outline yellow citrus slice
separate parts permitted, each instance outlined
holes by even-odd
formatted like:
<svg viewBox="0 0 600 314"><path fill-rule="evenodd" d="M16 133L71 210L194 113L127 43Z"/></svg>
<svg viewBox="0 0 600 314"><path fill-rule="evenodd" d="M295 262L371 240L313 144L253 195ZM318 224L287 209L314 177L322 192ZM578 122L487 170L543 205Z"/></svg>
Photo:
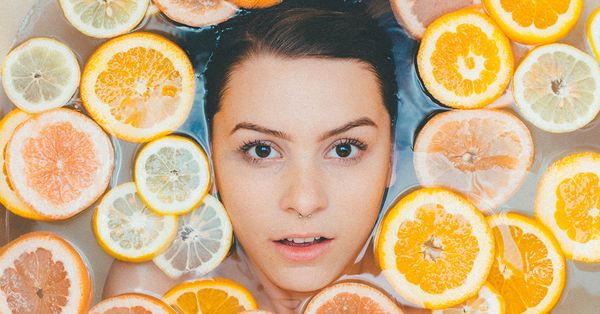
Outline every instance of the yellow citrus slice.
<svg viewBox="0 0 600 314"><path fill-rule="evenodd" d="M303 313L306 314L329 313L404 313L397 305L397 304L380 291L366 284L350 282L342 282L323 289L317 294L311 298Z"/></svg>
<svg viewBox="0 0 600 314"><path fill-rule="evenodd" d="M144 32L137 32L109 40L97 49L89 59L84 69L80 91L84 107L98 123L111 133L124 140L136 142L146 142L174 131L186 120L193 103L195 92L195 78L192 65L184 51L175 44L160 35Z"/></svg>
<svg viewBox="0 0 600 314"><path fill-rule="evenodd" d="M228 1L239 7L249 9L254 9L265 8L273 6L281 3L283 1L281 0L230 0Z"/></svg>
<svg viewBox="0 0 600 314"><path fill-rule="evenodd" d="M482 0L486 10L508 36L514 41L526 44L542 44L554 42L565 36L575 25L581 12L583 4L583 0Z"/></svg>
<svg viewBox="0 0 600 314"><path fill-rule="evenodd" d="M600 67L594 58L574 47L564 44L551 44L536 48L529 53L516 70L513 83L513 94L518 111L524 118L542 130L557 133L571 132L586 125L594 119L600 110Z"/></svg>
<svg viewBox="0 0 600 314"><path fill-rule="evenodd" d="M480 108L492 102L504 92L510 81L513 71L514 61L510 43L508 39L489 17L477 10L471 8L467 8L446 14L432 22L425 31L417 56L418 71L426 89L436 100L449 107L464 109Z"/></svg>
<svg viewBox="0 0 600 314"><path fill-rule="evenodd" d="M71 49L64 44L54 39L41 37L31 39L23 43L9 52L2 68L2 83L6 94L17 107L29 113L37 113L65 105L71 98L77 89L79 84L81 75L78 61Z"/></svg>
<svg viewBox="0 0 600 314"><path fill-rule="evenodd" d="M144 17L150 0L114 0L106 1L84 0L59 0L64 15L69 22L77 29L84 34L92 37L103 38L108 38L127 33L137 26L141 22Z"/></svg>
<svg viewBox="0 0 600 314"><path fill-rule="evenodd" d="M90 309L89 314L176 314L175 310L161 300L152 296L136 293L127 293L124 294L105 299Z"/></svg>
<svg viewBox="0 0 600 314"><path fill-rule="evenodd" d="M94 214L92 223L96 238L101 247L110 255L120 260L132 262L149 261L166 249L175 236L177 229L177 217L172 215L161 216L155 213L146 206L138 196L133 182L129 182L120 185L112 189L104 196Z"/></svg>
<svg viewBox="0 0 600 314"><path fill-rule="evenodd" d="M3 247L0 253L0 312L16 314L27 313L65 313L86 313L92 298L92 285L89 273L83 259L75 248L68 242L59 236L49 232L32 232L20 237Z"/></svg>
<svg viewBox="0 0 600 314"><path fill-rule="evenodd" d="M3 169L0 172L0 201L8 210L17 215L25 218L37 220L49 220L45 217L36 212L32 209L20 199L9 184L8 179L5 174L5 162L3 153L8 142L16 128L31 117L31 115L18 109L15 109L7 114L0 122L0 167Z"/></svg>
<svg viewBox="0 0 600 314"><path fill-rule="evenodd" d="M381 224L376 241L375 252L384 276L400 295L413 304L431 309L441 309L458 304L476 295L486 279L493 261L494 243L491 231L483 216L474 205L460 195L443 189L433 188L423 188L410 193L393 206L386 214Z"/></svg>
<svg viewBox="0 0 600 314"><path fill-rule="evenodd" d="M551 230L556 237L563 251L568 258L588 263L600 262L600 154L593 152L584 152L570 155L554 162L544 173L539 183L535 201L535 217Z"/></svg>
<svg viewBox="0 0 600 314"><path fill-rule="evenodd" d="M592 12L588 18L586 25L586 36L587 42L591 48L597 60L600 60L600 7Z"/></svg>
<svg viewBox="0 0 600 314"><path fill-rule="evenodd" d="M241 312L245 310L252 310L257 308L256 302L251 294L245 287L234 281L223 278L214 278L210 279L204 279L182 283L174 287L166 293L164 297L168 304L175 309L178 313L187 314L232 314Z"/></svg>
<svg viewBox="0 0 600 314"><path fill-rule="evenodd" d="M238 10L237 6L236 6L229 1L221 0L200 1L196 0L154 0L155 5L168 17L176 22L190 26L197 27L212 25L225 21L234 15Z"/></svg>
<svg viewBox="0 0 600 314"><path fill-rule="evenodd" d="M58 108L41 113L25 121L16 128L6 147L6 172L10 183L18 197L27 205L39 214L53 220L65 219L73 216L85 209L98 199L107 188L114 165L114 151L110 139L97 124L86 116L74 110L63 108Z"/></svg>
<svg viewBox="0 0 600 314"><path fill-rule="evenodd" d="M179 224L177 235L171 244L164 252L153 259L154 263L171 278L176 278L191 271L196 275L203 275L214 269L224 260L228 253L232 242L232 227L227 213L221 202L211 195L206 195L201 205L188 214L179 217Z"/></svg>
<svg viewBox="0 0 600 314"><path fill-rule="evenodd" d="M504 300L500 294L489 283L485 283L479 291L477 295L456 306L444 309L432 311L432 314L504 314L506 310Z"/></svg>
<svg viewBox="0 0 600 314"><path fill-rule="evenodd" d="M145 145L136 158L134 168L134 180L139 194L143 201L153 210L162 215L174 214L178 215L187 213L197 207L208 192L210 184L210 166L208 158L204 151L196 142L181 136L164 136Z"/></svg>
<svg viewBox="0 0 600 314"><path fill-rule="evenodd" d="M489 213L510 198L518 189L526 177L533 161L534 147L531 135L525 124L512 114L497 110L478 109L480 110L453 110L436 115L422 128L417 137L414 150L414 165L417 177L421 184L428 187L445 187L464 194L484 213Z"/></svg>
<svg viewBox="0 0 600 314"><path fill-rule="evenodd" d="M528 313L549 313L558 300L564 288L566 268L564 257L554 237L544 226L532 219L515 213L503 213L488 217L488 221L492 229L496 243L496 257L487 281L502 295L505 302L507 314Z"/></svg>

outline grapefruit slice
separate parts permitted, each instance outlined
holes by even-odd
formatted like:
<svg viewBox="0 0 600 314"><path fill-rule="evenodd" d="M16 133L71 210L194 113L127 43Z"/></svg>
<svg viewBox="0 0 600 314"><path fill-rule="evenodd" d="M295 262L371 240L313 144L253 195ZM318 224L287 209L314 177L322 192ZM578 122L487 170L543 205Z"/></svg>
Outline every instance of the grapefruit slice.
<svg viewBox="0 0 600 314"><path fill-rule="evenodd" d="M431 309L441 309L458 304L476 295L486 280L493 262L494 242L491 230L482 214L468 200L457 194L443 189L431 188L424 188L412 192L404 197L387 212L380 226L376 242L375 251L379 264L386 279L402 297L415 305Z"/></svg>
<svg viewBox="0 0 600 314"><path fill-rule="evenodd" d="M531 135L525 124L512 114L497 110L480 109L467 111L455 110L438 114L428 122L418 134L414 150L414 165L417 177L421 184L428 187L443 187L463 193L484 213L489 213L510 198L518 189L526 177L533 161L534 147Z"/></svg>
<svg viewBox="0 0 600 314"><path fill-rule="evenodd" d="M176 314L175 310L174 310L162 300L148 295L136 293L127 293L106 299L95 305L89 312L89 314Z"/></svg>
<svg viewBox="0 0 600 314"><path fill-rule="evenodd" d="M53 220L65 219L73 216L85 209L98 199L108 186L114 164L114 151L110 139L97 124L86 116L74 110L58 108L34 116L17 127L6 148L6 168L7 176L18 197L32 209L41 215Z"/></svg>
<svg viewBox="0 0 600 314"><path fill-rule="evenodd" d="M24 313L84 313L88 308L92 294L92 286L88 270L82 258L74 247L68 242L56 234L45 232L32 232L20 237L6 245L0 253L0 312L17 314Z"/></svg>
<svg viewBox="0 0 600 314"><path fill-rule="evenodd" d="M154 2L159 9L161 11L169 18L179 23L194 27L208 26L217 24L227 20L237 12L238 7L228 1L222 0L199 1L197 0L154 0Z"/></svg>
<svg viewBox="0 0 600 314"><path fill-rule="evenodd" d="M197 313L208 314L236 314L243 311L257 309L256 301L249 291L245 287L234 281L223 278L212 278L186 282L182 283L174 287L166 293L164 297L168 304L180 313L193 314Z"/></svg>
<svg viewBox="0 0 600 314"><path fill-rule="evenodd" d="M377 289L365 284L352 282L341 282L324 289L311 298L303 313L306 314L329 313L402 313L404 312L389 298Z"/></svg>
<svg viewBox="0 0 600 314"><path fill-rule="evenodd" d="M505 314L505 302L501 295L497 292L495 288L488 283L485 283L479 291L477 295L458 305L449 308L438 310L434 310L431 314Z"/></svg>

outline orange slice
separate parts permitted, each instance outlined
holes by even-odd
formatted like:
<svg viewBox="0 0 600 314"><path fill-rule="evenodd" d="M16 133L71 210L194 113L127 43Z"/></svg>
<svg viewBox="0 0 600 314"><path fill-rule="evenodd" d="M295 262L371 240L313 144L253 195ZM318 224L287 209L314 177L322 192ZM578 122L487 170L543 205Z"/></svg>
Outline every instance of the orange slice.
<svg viewBox="0 0 600 314"><path fill-rule="evenodd" d="M544 173L539 183L535 201L535 217L551 230L558 240L563 251L568 258L588 263L595 263L600 262L600 154L593 152L584 152L570 155L554 162Z"/></svg>
<svg viewBox="0 0 600 314"><path fill-rule="evenodd" d="M106 299L95 305L89 312L89 314L177 314L171 307L161 300L157 298L148 295L136 293L128 293Z"/></svg>
<svg viewBox="0 0 600 314"><path fill-rule="evenodd" d="M479 291L477 295L458 305L445 309L432 311L432 314L505 314L505 302L501 295L489 283L485 283Z"/></svg>
<svg viewBox="0 0 600 314"><path fill-rule="evenodd" d="M496 257L487 281L502 295L506 305L506 314L529 313L549 313L558 300L564 288L566 268L564 257L554 237L546 228L534 220L515 213L504 213L488 217L488 221L493 231L496 243Z"/></svg>
<svg viewBox="0 0 600 314"><path fill-rule="evenodd" d="M273 6L281 3L283 1L281 0L229 0L229 3L230 2L237 6L242 8L253 9L265 8Z"/></svg>
<svg viewBox="0 0 600 314"><path fill-rule="evenodd" d="M414 150L414 165L417 177L421 184L428 187L445 187L463 193L483 212L489 213L510 198L518 189L526 177L533 161L534 147L531 135L525 124L512 114L497 110L484 110L457 110L445 112L437 115L429 121L418 134Z"/></svg>
<svg viewBox="0 0 600 314"><path fill-rule="evenodd" d="M583 0L483 0L486 10L508 36L514 41L526 44L541 44L554 42L565 36L575 25L581 12L583 4Z"/></svg>
<svg viewBox="0 0 600 314"><path fill-rule="evenodd" d="M400 314L404 312L389 298L384 294L378 290L365 284L350 282L342 282L326 288L322 290L311 299L304 310L303 314L332 313L396 313Z"/></svg>
<svg viewBox="0 0 600 314"><path fill-rule="evenodd" d="M176 22L194 27L208 26L217 24L227 20L235 14L239 8L229 1L221 0L201 1L195 0L154 0L155 5L168 17Z"/></svg>
<svg viewBox="0 0 600 314"><path fill-rule="evenodd" d="M192 65L184 51L175 44L160 35L143 32L138 32L119 37L106 42L91 55L84 69L81 86L81 98L86 109L96 121L108 131L121 139L136 142L149 141L176 130L186 119L192 107L195 93L195 78Z"/></svg>
<svg viewBox="0 0 600 314"><path fill-rule="evenodd" d="M45 232L32 232L20 237L3 247L0 253L0 312L17 314L24 313L83 313L87 311L92 295L92 286L90 277L84 261L75 248L68 242L56 234Z"/></svg>
<svg viewBox="0 0 600 314"><path fill-rule="evenodd" d="M493 261L494 243L491 231L483 216L468 200L457 194L443 189L431 188L423 188L415 191L404 197L387 212L382 222L377 236L375 252L384 276L400 295L413 304L431 309L440 309L456 305L476 295L486 279Z"/></svg>
<svg viewBox="0 0 600 314"><path fill-rule="evenodd" d="M477 10L470 8L466 8L444 15L430 24L424 34L417 56L418 71L426 89L436 100L449 107L464 109L479 108L491 103L504 92L510 81L513 71L514 61L510 43L508 39L489 17Z"/></svg>
<svg viewBox="0 0 600 314"><path fill-rule="evenodd" d="M422 38L426 28L431 22L443 15L465 7L475 5L480 3L480 0L459 0L449 1L427 0L391 0L390 4L393 12L400 25L402 25L414 38L418 39Z"/></svg>
<svg viewBox="0 0 600 314"><path fill-rule="evenodd" d="M174 287L166 293L164 297L169 305L181 314L195 314L199 313L206 314L232 314L241 312L245 310L252 310L257 309L256 302L250 292L244 287L238 283L228 279L222 278L213 278L181 283Z"/></svg>
<svg viewBox="0 0 600 314"><path fill-rule="evenodd" d="M106 189L112 174L114 163L114 151L110 139L97 124L86 116L74 110L59 108L36 115L17 127L6 147L6 172L12 187L19 198L28 206L39 214L52 220L65 219L73 216L85 209L98 199Z"/></svg>

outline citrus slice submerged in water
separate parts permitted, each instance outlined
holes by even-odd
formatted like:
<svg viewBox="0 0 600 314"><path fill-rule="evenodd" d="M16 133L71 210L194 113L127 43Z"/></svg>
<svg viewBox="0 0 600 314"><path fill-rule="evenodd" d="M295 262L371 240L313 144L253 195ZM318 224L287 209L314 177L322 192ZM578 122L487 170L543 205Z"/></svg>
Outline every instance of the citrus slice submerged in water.
<svg viewBox="0 0 600 314"><path fill-rule="evenodd" d="M233 314L248 310L252 310L257 308L256 302L251 294L245 287L234 281L223 278L213 278L209 279L203 279L182 283L174 287L166 293L164 297L168 304L172 306L178 312L182 313L225 314Z"/></svg>
<svg viewBox="0 0 600 314"><path fill-rule="evenodd" d="M438 310L434 310L431 314L505 314L505 303L503 297L488 282L482 286L477 295L458 305L449 308Z"/></svg>
<svg viewBox="0 0 600 314"><path fill-rule="evenodd" d="M403 312L397 305L397 304L380 291L366 284L350 282L342 282L323 289L317 294L311 298L304 311L303 314L332 313L393 313L402 314Z"/></svg>
<svg viewBox="0 0 600 314"><path fill-rule="evenodd" d="M105 299L90 309L89 314L176 314L175 310L174 310L162 300L148 295L136 293L127 293Z"/></svg>
<svg viewBox="0 0 600 314"><path fill-rule="evenodd" d="M179 23L195 27L205 26L217 24L226 20L233 16L238 10L237 6L228 1L222 0L154 0L155 5L167 16L171 19Z"/></svg>

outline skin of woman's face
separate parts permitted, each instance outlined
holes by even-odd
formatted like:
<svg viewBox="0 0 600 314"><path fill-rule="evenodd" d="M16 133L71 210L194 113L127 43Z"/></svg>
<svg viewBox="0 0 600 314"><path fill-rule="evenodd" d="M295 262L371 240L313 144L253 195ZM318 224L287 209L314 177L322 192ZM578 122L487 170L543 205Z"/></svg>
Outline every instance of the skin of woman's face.
<svg viewBox="0 0 600 314"><path fill-rule="evenodd" d="M366 241L376 221L390 174L392 149L389 116L385 108L376 76L364 63L354 60L323 58L284 58L268 54L258 54L248 58L234 68L221 101L220 111L213 117L212 136L212 154L218 191L231 219L236 237L259 272L280 288L297 292L309 292L322 288L340 276L348 265L352 264ZM307 244L293 244L308 240Z"/></svg>

